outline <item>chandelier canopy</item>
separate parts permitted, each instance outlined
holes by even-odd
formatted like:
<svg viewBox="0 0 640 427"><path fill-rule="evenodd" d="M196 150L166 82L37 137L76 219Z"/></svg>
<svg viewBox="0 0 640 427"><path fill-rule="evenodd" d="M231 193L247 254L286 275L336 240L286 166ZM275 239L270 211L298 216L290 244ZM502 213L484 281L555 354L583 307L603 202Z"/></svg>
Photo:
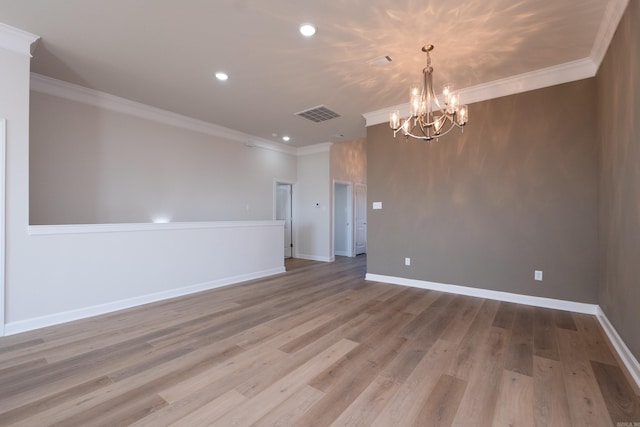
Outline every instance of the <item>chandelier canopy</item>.
<svg viewBox="0 0 640 427"><path fill-rule="evenodd" d="M434 49L434 45L428 44L422 47L422 51L426 53L427 65L422 71L423 77L422 84L414 84L410 86L409 117L401 119L399 109L390 113L390 126L393 130L395 138L398 133L402 132L406 139L410 137L428 141L446 135L455 127L462 129L468 120L468 106L459 104L459 95L454 92L453 84L446 84L443 89L441 100L434 92L432 79L433 71L431 64L430 52Z"/></svg>

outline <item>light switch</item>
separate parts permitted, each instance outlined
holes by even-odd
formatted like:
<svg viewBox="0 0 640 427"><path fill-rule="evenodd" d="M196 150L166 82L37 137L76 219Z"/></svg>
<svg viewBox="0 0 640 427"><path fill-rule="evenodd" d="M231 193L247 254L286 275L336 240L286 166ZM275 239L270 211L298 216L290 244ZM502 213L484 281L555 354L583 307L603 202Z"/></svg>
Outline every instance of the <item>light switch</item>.
<svg viewBox="0 0 640 427"><path fill-rule="evenodd" d="M372 207L375 210L381 210L382 208L382 202L373 202Z"/></svg>

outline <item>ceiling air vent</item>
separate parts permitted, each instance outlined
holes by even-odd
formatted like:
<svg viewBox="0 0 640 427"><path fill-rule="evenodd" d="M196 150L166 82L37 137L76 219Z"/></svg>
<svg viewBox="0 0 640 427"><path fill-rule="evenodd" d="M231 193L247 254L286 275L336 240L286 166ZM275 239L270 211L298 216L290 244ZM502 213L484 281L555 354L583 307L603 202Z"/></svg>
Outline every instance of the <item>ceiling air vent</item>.
<svg viewBox="0 0 640 427"><path fill-rule="evenodd" d="M329 109L323 105L321 105L316 107L295 113L295 115L299 116L317 123L336 118L341 115Z"/></svg>
<svg viewBox="0 0 640 427"><path fill-rule="evenodd" d="M382 56L371 59L367 61L368 64L374 66L381 66L386 65L392 62L392 58L390 56L386 55L387 56Z"/></svg>

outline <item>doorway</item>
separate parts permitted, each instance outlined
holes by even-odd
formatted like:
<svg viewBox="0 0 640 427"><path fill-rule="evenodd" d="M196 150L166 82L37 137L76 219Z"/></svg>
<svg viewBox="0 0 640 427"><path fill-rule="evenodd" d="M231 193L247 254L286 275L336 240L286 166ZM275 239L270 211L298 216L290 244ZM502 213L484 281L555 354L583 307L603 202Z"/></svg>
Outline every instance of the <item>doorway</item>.
<svg viewBox="0 0 640 427"><path fill-rule="evenodd" d="M355 187L355 231L355 254L358 255L366 253L367 235L367 209L366 184L356 184Z"/></svg>
<svg viewBox="0 0 640 427"><path fill-rule="evenodd" d="M5 179L6 175L6 119L0 119L0 336L4 336L6 319L5 316L5 236L5 205L6 183Z"/></svg>
<svg viewBox="0 0 640 427"><path fill-rule="evenodd" d="M340 256L346 256L350 257L354 256L353 243L353 228L352 187L351 183L347 183L334 181L334 219L333 223L334 227L334 254Z"/></svg>
<svg viewBox="0 0 640 427"><path fill-rule="evenodd" d="M292 209L293 205L292 201L293 195L293 185L289 183L276 182L275 196L275 220L284 220L284 258L291 258L293 255L293 241L292 218Z"/></svg>

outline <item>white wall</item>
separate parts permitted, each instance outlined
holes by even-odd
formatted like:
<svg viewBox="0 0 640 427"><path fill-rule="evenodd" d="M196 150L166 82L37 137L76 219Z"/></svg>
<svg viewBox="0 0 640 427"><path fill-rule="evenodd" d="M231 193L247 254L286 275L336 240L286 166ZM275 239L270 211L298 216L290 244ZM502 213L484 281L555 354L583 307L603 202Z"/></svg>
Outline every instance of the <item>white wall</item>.
<svg viewBox="0 0 640 427"><path fill-rule="evenodd" d="M12 274L9 281L6 332L10 334L103 313L251 279L284 272L283 221L240 221L233 222L151 224L121 224L70 226L30 226L21 239L24 250L21 257L12 264Z"/></svg>
<svg viewBox="0 0 640 427"><path fill-rule="evenodd" d="M177 126L32 90L31 94L30 147L30 224L148 223L159 217L175 221L258 220L271 219L273 210L273 178L296 180L296 155L251 145L227 138L187 129ZM39 78L37 88L43 84Z"/></svg>
<svg viewBox="0 0 640 427"><path fill-rule="evenodd" d="M7 130L6 207L5 311L0 333L13 333L172 296L283 271L283 223L276 220L228 223L107 225L79 226L29 226L29 112L30 66L29 43L22 43L19 50L5 48L5 35L12 41L19 31L0 27L0 117L5 118ZM272 181L267 182L268 213L264 219L271 218Z"/></svg>
<svg viewBox="0 0 640 427"><path fill-rule="evenodd" d="M24 261L28 256L25 251L25 238L28 214L28 172L29 86L29 78L30 60L28 39L34 40L27 35L18 34L11 29L0 28L0 89L0 117L6 119L6 183L5 237L6 241L5 272L4 308L11 306L11 285L15 283L16 266ZM5 312L1 329L4 334ZM24 41L22 46L12 43Z"/></svg>
<svg viewBox="0 0 640 427"><path fill-rule="evenodd" d="M330 170L330 143L311 147L308 151L303 150L299 151L297 170L297 182L294 188L294 202L295 206L294 215L295 257L328 262L334 259L332 251L331 220L332 216Z"/></svg>
<svg viewBox="0 0 640 427"><path fill-rule="evenodd" d="M37 92L32 92L34 149L31 153L32 224L57 223L61 225L29 225L30 130L30 41L22 43L19 49L5 49L3 29L0 25L0 115L7 123L5 311L0 334L14 333L283 271L283 222L272 220L274 179L296 182L294 198L296 256L323 261L333 260L331 228L332 214L331 143L297 150L275 150L261 141L243 140L244 135L102 94L97 97L88 89L74 88L70 97L67 84L48 92L39 80ZM156 214L175 221L169 224L121 224L152 221ZM251 221L224 222L174 222L230 219ZM112 224L70 225L99 222Z"/></svg>

